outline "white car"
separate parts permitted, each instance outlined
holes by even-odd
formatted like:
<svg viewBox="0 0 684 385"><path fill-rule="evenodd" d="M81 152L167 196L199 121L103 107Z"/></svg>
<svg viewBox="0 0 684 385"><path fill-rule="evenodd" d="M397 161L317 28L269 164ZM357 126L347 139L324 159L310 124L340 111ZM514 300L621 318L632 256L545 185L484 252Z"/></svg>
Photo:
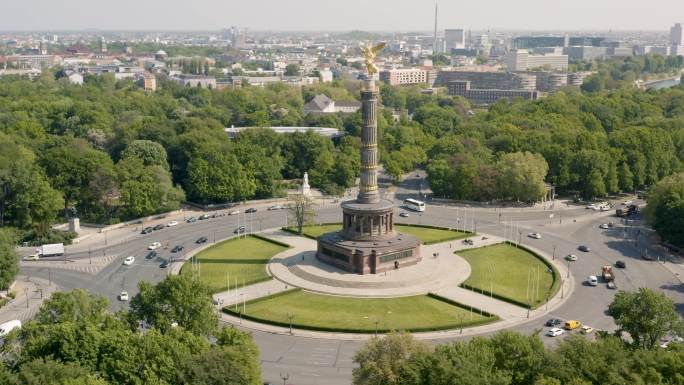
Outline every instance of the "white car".
<svg viewBox="0 0 684 385"><path fill-rule="evenodd" d="M128 256L130 257L126 257L123 263L123 265L132 265L134 263L135 259L135 257L133 256Z"/></svg>
<svg viewBox="0 0 684 385"><path fill-rule="evenodd" d="M605 224L602 224L598 227L601 229L609 229L610 226L608 224L604 223Z"/></svg>
<svg viewBox="0 0 684 385"><path fill-rule="evenodd" d="M626 206L631 204L634 202L630 200L626 200L628 201L623 201L621 204Z"/></svg>
<svg viewBox="0 0 684 385"><path fill-rule="evenodd" d="M565 257L566 260L571 261L573 262L578 260L578 259L577 255L573 254L570 254Z"/></svg>
<svg viewBox="0 0 684 385"><path fill-rule="evenodd" d="M597 277L592 275L588 277L587 282L589 286L597 286L598 284L598 279Z"/></svg>
<svg viewBox="0 0 684 385"><path fill-rule="evenodd" d="M607 211L611 210L611 207L608 205L602 205L604 206L600 206L599 209L601 211Z"/></svg>
<svg viewBox="0 0 684 385"><path fill-rule="evenodd" d="M228 215L236 215L240 214L240 211L238 210L233 210L229 212Z"/></svg>
<svg viewBox="0 0 684 385"><path fill-rule="evenodd" d="M589 209L596 210L597 208L597 206L593 204L589 204L591 205L588 205L584 208Z"/></svg>
<svg viewBox="0 0 684 385"><path fill-rule="evenodd" d="M402 212L398 215L401 217L407 217L411 216L409 214L405 212Z"/></svg>
<svg viewBox="0 0 684 385"><path fill-rule="evenodd" d="M269 211L276 210L281 210L285 208L281 205L275 205L268 208Z"/></svg>
<svg viewBox="0 0 684 385"><path fill-rule="evenodd" d="M129 301L129 295L127 291L122 291L119 296L119 300L122 301Z"/></svg>
<svg viewBox="0 0 684 385"><path fill-rule="evenodd" d="M19 329L23 326L20 320L12 320L7 322L0 324L0 338L4 337L9 334L9 333L15 329Z"/></svg>
<svg viewBox="0 0 684 385"><path fill-rule="evenodd" d="M172 221L170 222L165 226L169 227L172 227L178 225L178 222L176 221Z"/></svg>
<svg viewBox="0 0 684 385"><path fill-rule="evenodd" d="M556 337L564 334L564 330L560 328L552 328L545 334L548 336L552 337Z"/></svg>
<svg viewBox="0 0 684 385"><path fill-rule="evenodd" d="M530 233L529 232L528 237L535 239L540 239L542 238L541 234L537 233Z"/></svg>
<svg viewBox="0 0 684 385"><path fill-rule="evenodd" d="M28 261L39 260L40 256L39 254L35 254L31 255L23 257L23 260Z"/></svg>
<svg viewBox="0 0 684 385"><path fill-rule="evenodd" d="M161 243L159 242L154 242L148 246L148 250L155 250L160 247L161 247Z"/></svg>

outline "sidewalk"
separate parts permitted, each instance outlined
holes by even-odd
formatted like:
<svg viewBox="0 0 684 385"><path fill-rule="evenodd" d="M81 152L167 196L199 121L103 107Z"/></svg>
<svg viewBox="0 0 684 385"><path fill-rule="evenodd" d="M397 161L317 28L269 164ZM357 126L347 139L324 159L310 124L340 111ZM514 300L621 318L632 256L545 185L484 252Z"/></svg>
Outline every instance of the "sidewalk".
<svg viewBox="0 0 684 385"><path fill-rule="evenodd" d="M49 298L59 288L53 283L51 284L47 281L36 277L18 276L13 292L16 293L16 298L4 306L0 308L0 323L17 319L24 322L34 317L45 300Z"/></svg>

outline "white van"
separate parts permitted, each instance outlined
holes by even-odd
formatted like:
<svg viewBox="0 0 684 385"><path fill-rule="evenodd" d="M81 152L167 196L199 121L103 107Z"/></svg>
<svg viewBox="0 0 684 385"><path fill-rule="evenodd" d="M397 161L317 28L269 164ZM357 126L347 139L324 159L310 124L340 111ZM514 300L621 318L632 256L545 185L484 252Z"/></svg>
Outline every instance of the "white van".
<svg viewBox="0 0 684 385"><path fill-rule="evenodd" d="M7 336L12 330L19 328L21 328L22 325L20 320L13 320L0 324L0 338Z"/></svg>
<svg viewBox="0 0 684 385"><path fill-rule="evenodd" d="M588 285L593 286L597 286L598 284L598 279L597 277L592 275L593 276L589 276L587 280Z"/></svg>

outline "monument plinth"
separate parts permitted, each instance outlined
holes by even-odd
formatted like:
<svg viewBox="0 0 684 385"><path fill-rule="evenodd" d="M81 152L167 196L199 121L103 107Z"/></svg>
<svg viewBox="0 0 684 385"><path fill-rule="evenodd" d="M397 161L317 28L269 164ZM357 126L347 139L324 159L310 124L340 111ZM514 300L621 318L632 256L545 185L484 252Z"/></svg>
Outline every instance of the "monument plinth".
<svg viewBox="0 0 684 385"><path fill-rule="evenodd" d="M392 202L381 198L377 186L378 164L377 129L378 90L374 80L364 80L361 92L363 125L361 147L361 166L359 192L356 199L342 203L343 217L343 227L341 231L322 235L318 240L317 258L321 261L352 273L365 274L374 274L418 263L420 259L420 242L410 235L396 232L394 226L394 206ZM372 76L372 60L367 55L367 66L370 61L369 72Z"/></svg>

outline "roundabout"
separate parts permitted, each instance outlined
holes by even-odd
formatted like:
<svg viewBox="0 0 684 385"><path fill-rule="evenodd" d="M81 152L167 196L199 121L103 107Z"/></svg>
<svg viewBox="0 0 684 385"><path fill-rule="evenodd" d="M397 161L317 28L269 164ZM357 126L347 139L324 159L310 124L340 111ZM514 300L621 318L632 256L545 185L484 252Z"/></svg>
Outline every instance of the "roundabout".
<svg viewBox="0 0 684 385"><path fill-rule="evenodd" d="M470 236L471 243L455 240L420 246L424 256L419 263L376 274L354 274L319 261L316 257L316 240L272 228L261 233L259 237L290 248L275 255L263 268L272 279L252 285L238 286L213 296L222 309L224 321L254 330L280 334L332 339L364 340L375 334L396 330L413 331L418 338L426 339L478 334L511 326L542 316L563 303L570 295L572 279L565 282L566 289L559 291L560 271L566 272L563 265L527 251L504 243L504 239L493 235ZM528 265L553 266L543 274L554 277L543 279L538 266L533 269L540 279L535 283L528 279L528 291L531 310L523 303L506 297L506 288L517 293L522 285L514 279L512 285L505 282L492 286L494 292L463 284L472 278L471 264L458 254L484 253L482 259L510 257L512 248L528 259L509 262L501 272L504 276L513 267L521 271ZM542 309L538 308L537 295L532 299L532 288L550 301ZM437 228L428 230L441 232L450 230ZM203 258L200 253L196 257L200 262ZM237 272L236 282L242 282Z"/></svg>

